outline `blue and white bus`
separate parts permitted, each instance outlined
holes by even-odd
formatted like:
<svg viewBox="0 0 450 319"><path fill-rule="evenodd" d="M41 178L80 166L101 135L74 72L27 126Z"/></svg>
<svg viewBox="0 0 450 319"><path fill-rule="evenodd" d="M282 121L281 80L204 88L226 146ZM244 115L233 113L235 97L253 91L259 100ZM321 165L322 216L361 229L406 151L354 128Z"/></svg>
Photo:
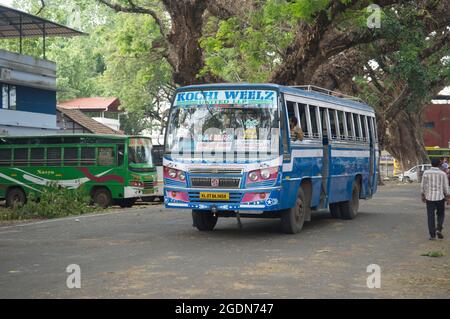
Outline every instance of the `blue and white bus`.
<svg viewBox="0 0 450 319"><path fill-rule="evenodd" d="M374 109L356 98L311 86L289 87L272 84L212 84L182 87L178 89L173 101L166 131L163 165L165 206L192 210L193 225L200 231L213 231L219 217L245 217L280 218L283 232L292 234L300 231L305 221L311 221L311 211L328 208L334 218L354 219L359 209L359 200L371 198L377 189L378 142ZM304 134L303 140L291 138L290 121L300 127Z"/></svg>

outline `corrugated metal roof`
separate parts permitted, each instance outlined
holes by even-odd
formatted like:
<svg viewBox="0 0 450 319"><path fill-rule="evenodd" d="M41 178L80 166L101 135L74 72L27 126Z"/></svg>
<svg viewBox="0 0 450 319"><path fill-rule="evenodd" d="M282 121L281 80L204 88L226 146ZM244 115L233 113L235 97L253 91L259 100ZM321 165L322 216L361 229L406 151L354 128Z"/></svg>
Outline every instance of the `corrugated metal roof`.
<svg viewBox="0 0 450 319"><path fill-rule="evenodd" d="M71 36L84 35L85 33L79 31L42 18L6 6L0 5L0 38L36 37L47 36L45 37L54 36Z"/></svg>

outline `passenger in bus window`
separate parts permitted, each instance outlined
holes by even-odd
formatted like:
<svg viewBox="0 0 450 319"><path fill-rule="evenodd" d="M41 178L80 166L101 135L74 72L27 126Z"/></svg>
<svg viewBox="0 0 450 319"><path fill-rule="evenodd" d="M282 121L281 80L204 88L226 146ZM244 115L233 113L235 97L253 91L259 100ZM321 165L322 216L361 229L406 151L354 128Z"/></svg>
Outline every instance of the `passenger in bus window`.
<svg viewBox="0 0 450 319"><path fill-rule="evenodd" d="M294 116L292 116L289 121L291 135L291 139L294 141L302 141L304 137L304 134L302 130L298 125L298 121L296 117Z"/></svg>

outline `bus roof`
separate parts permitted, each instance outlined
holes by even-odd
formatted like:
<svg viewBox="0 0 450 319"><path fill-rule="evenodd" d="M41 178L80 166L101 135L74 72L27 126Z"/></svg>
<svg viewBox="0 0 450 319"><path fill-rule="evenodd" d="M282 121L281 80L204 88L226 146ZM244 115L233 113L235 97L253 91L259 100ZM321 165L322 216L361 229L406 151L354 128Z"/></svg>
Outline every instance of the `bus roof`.
<svg viewBox="0 0 450 319"><path fill-rule="evenodd" d="M364 103L353 100L342 98L300 88L268 83L257 83L253 84L249 83L222 83L218 84L211 84L193 85L182 87L177 89L178 92L200 90L219 89L223 88L236 89L256 89L275 90L281 93L286 93L304 97L346 106L365 111L374 112L374 109L368 105Z"/></svg>

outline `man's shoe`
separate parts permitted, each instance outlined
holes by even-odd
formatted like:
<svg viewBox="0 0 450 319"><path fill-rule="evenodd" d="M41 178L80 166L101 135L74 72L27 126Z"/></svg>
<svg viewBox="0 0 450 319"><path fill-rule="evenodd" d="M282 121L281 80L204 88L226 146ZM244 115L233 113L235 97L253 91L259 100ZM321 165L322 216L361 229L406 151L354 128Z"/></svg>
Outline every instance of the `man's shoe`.
<svg viewBox="0 0 450 319"><path fill-rule="evenodd" d="M429 240L436 240L436 237L434 237L430 236Z"/></svg>
<svg viewBox="0 0 450 319"><path fill-rule="evenodd" d="M445 238L444 237L441 231L437 231L436 233L438 238L441 239Z"/></svg>

